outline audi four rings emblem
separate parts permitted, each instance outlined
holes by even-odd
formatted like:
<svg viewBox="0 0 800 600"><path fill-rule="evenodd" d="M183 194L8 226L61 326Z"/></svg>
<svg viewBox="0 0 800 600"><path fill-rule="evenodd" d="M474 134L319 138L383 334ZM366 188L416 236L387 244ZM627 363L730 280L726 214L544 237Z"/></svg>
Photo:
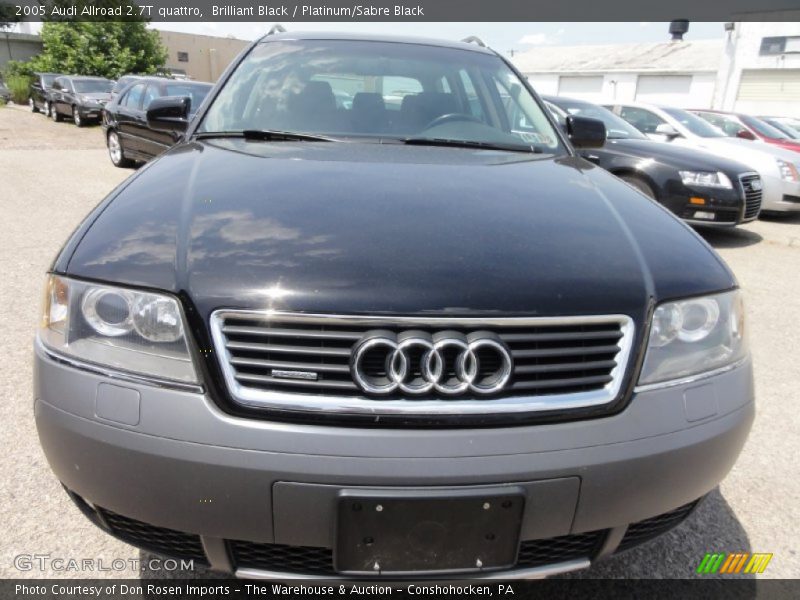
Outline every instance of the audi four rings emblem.
<svg viewBox="0 0 800 600"><path fill-rule="evenodd" d="M443 395L454 396L470 392L483 395L497 393L505 387L512 375L513 363L510 351L498 336L492 332L478 331L466 335L455 331L443 331L432 334L412 330L399 333L380 330L366 332L352 350L351 371L356 384L367 394L386 395L398 391L412 396L436 392Z"/></svg>

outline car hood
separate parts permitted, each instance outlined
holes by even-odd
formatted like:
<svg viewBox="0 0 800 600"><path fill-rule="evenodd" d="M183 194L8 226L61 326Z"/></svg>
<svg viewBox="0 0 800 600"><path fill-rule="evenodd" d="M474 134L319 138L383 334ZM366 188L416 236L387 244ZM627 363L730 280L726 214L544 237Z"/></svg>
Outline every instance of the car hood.
<svg viewBox="0 0 800 600"><path fill-rule="evenodd" d="M267 143L230 139L186 142L142 169L96 210L68 244L54 267L75 276L172 291L186 297L203 317L218 307L243 307L327 313L497 315L628 314L642 319L651 301L731 288L735 280L719 258L695 233L668 212L606 172L579 158L476 150L359 143Z"/></svg>
<svg viewBox="0 0 800 600"><path fill-rule="evenodd" d="M111 94L108 92L100 92L98 93L81 93L79 94L81 97L99 101L109 101L111 98Z"/></svg>
<svg viewBox="0 0 800 600"><path fill-rule="evenodd" d="M767 138L765 142L779 147L788 150L795 152L800 152L800 142L795 141L778 139L774 138Z"/></svg>
<svg viewBox="0 0 800 600"><path fill-rule="evenodd" d="M667 144L648 139L609 139L606 144L606 148L617 149L626 153L646 158L651 158L679 169L720 171L737 174L752 170L753 169L742 163L696 149L672 144Z"/></svg>
<svg viewBox="0 0 800 600"><path fill-rule="evenodd" d="M720 138L698 138L692 141L692 146L709 152L718 156L727 157L734 155L742 162L758 172L763 177L780 177L778 166L776 159L780 159L798 164L800 163L797 153L777 146L755 141L726 137Z"/></svg>

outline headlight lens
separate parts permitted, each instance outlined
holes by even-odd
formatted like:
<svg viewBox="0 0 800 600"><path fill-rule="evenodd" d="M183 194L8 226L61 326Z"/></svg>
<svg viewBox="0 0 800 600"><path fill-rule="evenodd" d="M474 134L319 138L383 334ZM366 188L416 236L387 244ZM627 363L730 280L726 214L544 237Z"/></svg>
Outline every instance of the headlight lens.
<svg viewBox="0 0 800 600"><path fill-rule="evenodd" d="M683 378L720 368L738 361L745 357L747 352L744 323L744 312L740 292L734 291L714 295L661 304L656 309L653 316L647 352L639 381L640 386Z"/></svg>
<svg viewBox="0 0 800 600"><path fill-rule="evenodd" d="M42 342L50 349L71 357L137 374L184 382L198 382L184 332L184 320L179 303L170 296L78 281L51 274L47 283L41 332Z"/></svg>
<svg viewBox="0 0 800 600"><path fill-rule="evenodd" d="M732 185L730 180L724 173L720 172L690 171L679 171L683 184L689 186L728 189L732 189Z"/></svg>
<svg viewBox="0 0 800 600"><path fill-rule="evenodd" d="M793 163L780 159L776 159L777 164L780 172L781 177L783 180L795 182L800 181L800 173L797 168Z"/></svg>

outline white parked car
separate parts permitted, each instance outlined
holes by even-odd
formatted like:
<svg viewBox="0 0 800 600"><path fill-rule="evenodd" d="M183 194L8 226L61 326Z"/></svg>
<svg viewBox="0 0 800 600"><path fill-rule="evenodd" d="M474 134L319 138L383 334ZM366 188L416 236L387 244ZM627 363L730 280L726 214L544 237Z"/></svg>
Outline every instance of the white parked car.
<svg viewBox="0 0 800 600"><path fill-rule="evenodd" d="M800 155L794 152L764 144L756 146L749 140L728 137L718 129L703 119L685 110L642 103L631 102L606 106L652 139L704 150L711 153L740 161L759 173L763 183L762 212L800 212Z"/></svg>

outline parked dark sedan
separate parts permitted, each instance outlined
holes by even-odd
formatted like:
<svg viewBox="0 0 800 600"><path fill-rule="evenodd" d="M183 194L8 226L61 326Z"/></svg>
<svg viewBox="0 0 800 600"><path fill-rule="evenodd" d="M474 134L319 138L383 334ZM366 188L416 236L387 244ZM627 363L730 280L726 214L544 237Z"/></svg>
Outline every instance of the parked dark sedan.
<svg viewBox="0 0 800 600"><path fill-rule="evenodd" d="M29 92L29 105L32 112L42 112L46 115L50 115L50 91L55 79L63 75L58 73L49 73L37 72L33 81L30 85Z"/></svg>
<svg viewBox="0 0 800 600"><path fill-rule="evenodd" d="M193 115L213 86L209 83L201 82L178 81L160 77L136 77L127 87L121 90L117 97L108 104L104 112L103 122L109 155L114 165L121 167L129 167L136 161L147 161L157 156L174 144L179 138L179 133L154 130L148 127L146 113L151 102L156 98L171 96L188 97L190 103L189 114Z"/></svg>
<svg viewBox="0 0 800 600"><path fill-rule="evenodd" d="M601 119L606 124L608 139L604 147L580 152L584 157L616 175L649 197L654 199L688 222L700 225L731 226L757 219L761 207L762 185L759 175L746 165L697 150L664 144L651 140L627 122L603 107L584 101L560 97L545 96L544 99L559 122L563 124L569 114Z"/></svg>
<svg viewBox="0 0 800 600"><path fill-rule="evenodd" d="M77 76L60 76L55 79L50 94L50 116L55 121L59 121L65 116L71 118L76 126L81 127L88 121L100 121L104 105L110 100L110 92L114 82L105 78Z"/></svg>
<svg viewBox="0 0 800 600"><path fill-rule="evenodd" d="M111 90L111 94L112 100L118 96L126 87L135 81L142 79L145 76L139 75L128 74L121 77L115 82Z"/></svg>

